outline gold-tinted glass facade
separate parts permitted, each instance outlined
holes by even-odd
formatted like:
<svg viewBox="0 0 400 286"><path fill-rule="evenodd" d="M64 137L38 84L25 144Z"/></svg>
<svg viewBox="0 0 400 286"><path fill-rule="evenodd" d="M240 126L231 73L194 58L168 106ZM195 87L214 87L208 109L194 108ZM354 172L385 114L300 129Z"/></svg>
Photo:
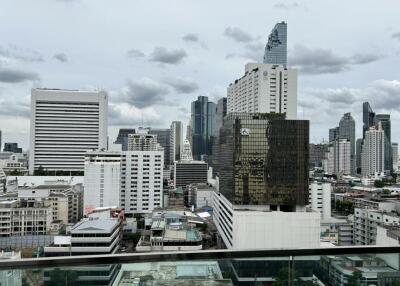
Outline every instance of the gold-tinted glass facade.
<svg viewBox="0 0 400 286"><path fill-rule="evenodd" d="M250 205L279 205L281 209L290 208L296 205L306 205L308 198L308 173L309 139L309 122L304 120L285 120L283 114L273 114L259 113L255 114L233 113L227 115L224 120L224 124L220 131L219 146L219 161L217 170L220 181L220 190L233 204Z"/></svg>

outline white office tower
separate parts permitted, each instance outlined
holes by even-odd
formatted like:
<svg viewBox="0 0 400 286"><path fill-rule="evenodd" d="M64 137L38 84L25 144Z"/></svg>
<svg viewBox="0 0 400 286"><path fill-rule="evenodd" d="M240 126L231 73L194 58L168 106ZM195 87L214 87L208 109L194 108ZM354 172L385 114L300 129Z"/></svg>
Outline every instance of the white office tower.
<svg viewBox="0 0 400 286"><path fill-rule="evenodd" d="M121 159L121 153L116 151L115 152L109 151L103 151L91 151L85 154L85 163L84 184L85 188L84 193L84 213L86 214L99 207L120 207L121 205L120 199L121 199L120 193Z"/></svg>
<svg viewBox="0 0 400 286"><path fill-rule="evenodd" d="M184 161L192 161L193 159L191 148L191 146L189 140L186 139L183 144L183 146L181 156L181 160Z"/></svg>
<svg viewBox="0 0 400 286"><path fill-rule="evenodd" d="M163 189L163 178L164 150L157 142L157 136L153 134L148 134L148 130L140 128L136 134L130 134L128 138L128 151L122 151L121 172L121 206L125 209L125 213L129 214L138 213L150 213L156 208L162 207Z"/></svg>
<svg viewBox="0 0 400 286"><path fill-rule="evenodd" d="M311 210L320 212L322 221L329 221L331 217L331 193L332 187L330 183L311 182L309 189L310 199Z"/></svg>
<svg viewBox="0 0 400 286"><path fill-rule="evenodd" d="M397 167L399 159L398 154L398 143L393 142L391 145L392 151L392 157L393 165ZM394 169L396 169L395 167Z"/></svg>
<svg viewBox="0 0 400 286"><path fill-rule="evenodd" d="M344 175L350 175L352 171L351 164L351 143L349 140L345 139L338 139L338 140L334 142L334 173L339 176Z"/></svg>
<svg viewBox="0 0 400 286"><path fill-rule="evenodd" d="M323 165L323 169L326 174L333 174L334 172L334 146L332 145L328 147L328 151L325 153L324 158L322 162Z"/></svg>
<svg viewBox="0 0 400 286"><path fill-rule="evenodd" d="M254 113L260 112L263 113L286 113L286 119L297 119L297 70L286 68L282 65L254 63L250 63L245 65L245 74L240 78L236 80L227 87L227 113L237 112Z"/></svg>
<svg viewBox="0 0 400 286"><path fill-rule="evenodd" d="M30 175L41 166L44 170L53 171L61 170L66 171L83 171L84 167L84 156L87 150L102 149L107 148L107 122L108 98L106 92L102 91L96 91L92 92L73 90L45 89L32 89L31 94L30 145L30 152L29 169Z"/></svg>
<svg viewBox="0 0 400 286"><path fill-rule="evenodd" d="M177 161L181 160L181 153L183 145L183 127L182 122L178 121L173 121L170 128L170 162L172 166L175 161Z"/></svg>
<svg viewBox="0 0 400 286"><path fill-rule="evenodd" d="M384 157L385 139L384 130L382 129L381 122L377 125L372 127L367 131L365 132L365 136L364 143L362 149L362 167L361 172L363 177L374 176L383 172L384 172Z"/></svg>

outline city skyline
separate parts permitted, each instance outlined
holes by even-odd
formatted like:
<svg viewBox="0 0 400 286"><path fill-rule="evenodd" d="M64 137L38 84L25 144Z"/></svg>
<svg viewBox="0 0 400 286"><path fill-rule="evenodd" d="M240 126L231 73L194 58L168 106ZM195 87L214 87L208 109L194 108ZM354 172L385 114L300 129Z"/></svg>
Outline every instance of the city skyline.
<svg viewBox="0 0 400 286"><path fill-rule="evenodd" d="M29 134L29 94L32 87L44 87L74 89L86 89L101 88L109 93L110 103L109 128L110 142L114 141L121 126L133 128L142 125L166 129L171 121L178 120L188 124L190 113L190 103L200 95L208 96L213 103L225 95L228 84L242 74L243 65L256 59L261 63L268 35L275 24L284 20L288 25L288 66L299 69L298 119L310 119L310 142L317 142L328 138L327 129L335 124L342 113L351 112L356 121L356 138L360 137L362 126L362 101L369 101L377 113L391 113L393 131L397 129L400 116L398 109L400 102L394 95L400 92L400 83L396 78L397 54L400 47L398 21L394 2L390 11L381 5L358 5L359 0L350 3L349 12L356 6L360 13L357 18L358 24L349 29L345 21L353 21L353 15L343 13L341 23L335 22L335 12L342 13L333 1L321 4L316 1L258 3L252 6L236 5L230 14L221 13L228 2L219 2L211 12L206 4L182 3L178 1L168 7L159 1L157 12L150 5L126 3L123 8L113 4L113 9L104 1L91 1L83 0L65 1L47 0L39 4L22 1L26 7L22 12L14 2L4 3L1 13L2 33L5 37L0 48L0 93L2 109L0 116L0 127L3 131L3 142L18 142L24 149L28 148ZM370 23L368 14L385 11L385 21ZM201 20L207 12L219 16L218 20L207 23ZM243 23L237 16L244 12L255 15ZM148 13L153 13L157 21L140 20ZM44 46L40 39L45 37L55 39ZM395 132L391 141L397 142L400 138ZM183 16L176 4L188 13ZM322 27L316 27L315 22L323 23ZM72 14L74 22L67 21ZM359 35L354 42L353 34Z"/></svg>

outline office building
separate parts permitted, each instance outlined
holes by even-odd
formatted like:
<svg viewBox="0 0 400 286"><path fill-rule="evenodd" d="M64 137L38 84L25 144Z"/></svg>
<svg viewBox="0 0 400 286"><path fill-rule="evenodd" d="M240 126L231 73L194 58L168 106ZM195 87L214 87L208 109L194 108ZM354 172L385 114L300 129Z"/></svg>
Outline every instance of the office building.
<svg viewBox="0 0 400 286"><path fill-rule="evenodd" d="M398 143L393 142L391 145L392 147L392 160L394 165L398 163L399 159L398 150Z"/></svg>
<svg viewBox="0 0 400 286"><path fill-rule="evenodd" d="M30 152L29 169L30 174L41 167L45 170L50 171L83 171L84 167L84 156L87 151L95 149L107 149L107 131L108 103L107 94L103 91L94 91L96 92L50 89L32 89L31 98Z"/></svg>
<svg viewBox="0 0 400 286"><path fill-rule="evenodd" d="M325 157L325 153L328 151L329 147L329 145L324 143L316 144L311 143L309 146L309 163L311 168L317 167L321 167L324 165L322 164Z"/></svg>
<svg viewBox="0 0 400 286"><path fill-rule="evenodd" d="M300 120L285 120L284 115L257 113L253 114L239 113L230 113L225 117L224 125L221 129L219 157L220 164L218 168L220 192L235 204L252 205L269 205L273 208L291 209L297 205L306 205L308 201L308 169L309 147L309 122Z"/></svg>
<svg viewBox="0 0 400 286"><path fill-rule="evenodd" d="M190 142L187 140L185 140L183 144L183 146L181 156L181 161L192 161L193 159L191 148Z"/></svg>
<svg viewBox="0 0 400 286"><path fill-rule="evenodd" d="M365 133L372 127L376 124L375 115L375 113L372 109L368 102L364 102L363 105L363 139L365 139Z"/></svg>
<svg viewBox="0 0 400 286"><path fill-rule="evenodd" d="M351 170L350 174L354 174L355 172L355 122L353 118L350 113L345 113L341 119L339 123L339 139L347 139L350 143L350 156Z"/></svg>
<svg viewBox="0 0 400 286"><path fill-rule="evenodd" d="M3 153L4 152L21 153L22 153L22 148L20 148L18 147L18 143L11 143L8 142L4 143Z"/></svg>
<svg viewBox="0 0 400 286"><path fill-rule="evenodd" d="M245 73L241 78L237 79L228 86L227 91L227 113L239 112L252 113L285 113L287 119L297 119L297 70L287 68L281 65L249 63L245 67Z"/></svg>
<svg viewBox="0 0 400 286"><path fill-rule="evenodd" d="M157 142L157 135L149 134L147 129L139 128L137 134L130 134L128 138L128 151L123 151L121 159L121 206L127 214L140 213L151 213L154 208L162 207L163 193L163 182L164 150Z"/></svg>
<svg viewBox="0 0 400 286"><path fill-rule="evenodd" d="M176 161L182 160L181 159L181 153L183 145L183 127L182 122L178 121L173 121L170 128L170 159L169 161L171 165Z"/></svg>
<svg viewBox="0 0 400 286"><path fill-rule="evenodd" d="M319 212L323 221L329 221L331 217L331 195L332 187L330 183L311 182L309 189L310 196L309 197L309 202L312 210Z"/></svg>
<svg viewBox="0 0 400 286"><path fill-rule="evenodd" d="M203 161L194 161L183 160L175 162L174 169L174 187L176 188L180 187L185 188L189 185L195 183L207 183L208 173L208 164Z"/></svg>
<svg viewBox="0 0 400 286"><path fill-rule="evenodd" d="M286 66L287 64L287 24L283 21L276 24L272 30L268 38L268 41L265 48L264 58L263 62L269 64L276 64Z"/></svg>
<svg viewBox="0 0 400 286"><path fill-rule="evenodd" d="M362 149L362 167L361 171L363 177L373 176L376 174L380 174L384 172L385 145L385 135L383 130L381 124L377 124L377 125L370 128L369 130L365 132L365 136L364 143Z"/></svg>
<svg viewBox="0 0 400 286"><path fill-rule="evenodd" d="M336 141L339 137L339 127L333 127L335 128L330 128L329 131L329 143Z"/></svg>
<svg viewBox="0 0 400 286"><path fill-rule="evenodd" d="M90 213L93 209L101 207L121 207L121 201L120 185L121 175L121 152L103 151L91 151L85 154L85 164L84 183L85 187L84 198L84 210L85 214Z"/></svg>
<svg viewBox="0 0 400 286"><path fill-rule="evenodd" d="M157 143L163 148L164 152L164 169L168 169L170 165L174 163L170 161L171 145L171 141L170 143L171 137L171 129L155 129L149 128L148 134L151 135L157 135L156 140L157 138Z"/></svg>
<svg viewBox="0 0 400 286"><path fill-rule="evenodd" d="M120 128L119 131L116 141L113 143L121 145L121 151L127 151L128 149L128 135L131 134L135 134L135 129L129 128Z"/></svg>
<svg viewBox="0 0 400 286"><path fill-rule="evenodd" d="M391 142L391 125L390 114L376 114L376 115L375 119L377 124L381 124L383 130L385 135L385 146L384 165L384 170L389 173L391 173L393 169L392 153Z"/></svg>
<svg viewBox="0 0 400 286"><path fill-rule="evenodd" d="M323 160L323 168L326 174L333 175L333 174L338 176L349 175L351 174L351 144L349 140L345 139L338 139L332 142L331 143L327 151Z"/></svg>
<svg viewBox="0 0 400 286"><path fill-rule="evenodd" d="M199 96L197 100L191 103L191 116L190 129L192 152L193 158L196 160L202 160L207 156L212 154L212 144L214 136L215 128L215 124L216 104L208 101L208 97L204 96Z"/></svg>
<svg viewBox="0 0 400 286"><path fill-rule="evenodd" d="M358 138L356 141L356 173L359 174L361 173L361 166L362 162L361 155L362 150L363 140L362 138Z"/></svg>

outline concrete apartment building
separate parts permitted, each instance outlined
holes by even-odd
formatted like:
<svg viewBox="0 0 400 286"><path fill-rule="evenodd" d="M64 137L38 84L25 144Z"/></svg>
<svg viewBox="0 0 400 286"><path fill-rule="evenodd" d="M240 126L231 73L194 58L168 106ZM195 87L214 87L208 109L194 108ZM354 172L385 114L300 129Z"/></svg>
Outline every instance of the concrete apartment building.
<svg viewBox="0 0 400 286"><path fill-rule="evenodd" d="M121 188L120 184L121 178L121 152L105 151L90 151L85 154L85 166L84 183L85 187L84 198L84 212L85 214L98 207L121 207Z"/></svg>
<svg viewBox="0 0 400 286"><path fill-rule="evenodd" d="M384 131L380 123L378 125L371 127L365 132L365 136L364 143L362 148L361 157L362 162L361 173L363 177L373 176L376 174L384 173L385 169L384 161L385 157L385 136Z"/></svg>
<svg viewBox="0 0 400 286"><path fill-rule="evenodd" d="M309 202L312 210L317 211L321 214L321 218L324 222L330 220L331 216L331 195L332 187L330 183L311 182L309 189Z"/></svg>
<svg viewBox="0 0 400 286"><path fill-rule="evenodd" d="M108 98L106 93L102 91L88 92L89 91L69 90L36 88L31 91L30 146L29 173L32 174L40 167L49 171L84 171L84 156L87 150L107 149L107 136Z"/></svg>
<svg viewBox="0 0 400 286"><path fill-rule="evenodd" d="M215 188L205 183L195 183L197 184L192 184L187 187L188 191L189 205L194 207L196 209L200 209L204 207L213 207L213 197L215 190Z"/></svg>
<svg viewBox="0 0 400 286"><path fill-rule="evenodd" d="M237 112L256 113L286 113L286 119L297 119L297 70L287 68L281 65L254 63L250 63L245 65L245 74L241 78L237 79L227 87L227 113Z"/></svg>
<svg viewBox="0 0 400 286"><path fill-rule="evenodd" d="M146 129L139 129L136 134L130 134L128 138L128 151L123 151L121 161L121 206L127 214L140 213L150 213L156 208L162 207L163 201L163 177L164 155L164 150L157 142L157 135L149 134Z"/></svg>

